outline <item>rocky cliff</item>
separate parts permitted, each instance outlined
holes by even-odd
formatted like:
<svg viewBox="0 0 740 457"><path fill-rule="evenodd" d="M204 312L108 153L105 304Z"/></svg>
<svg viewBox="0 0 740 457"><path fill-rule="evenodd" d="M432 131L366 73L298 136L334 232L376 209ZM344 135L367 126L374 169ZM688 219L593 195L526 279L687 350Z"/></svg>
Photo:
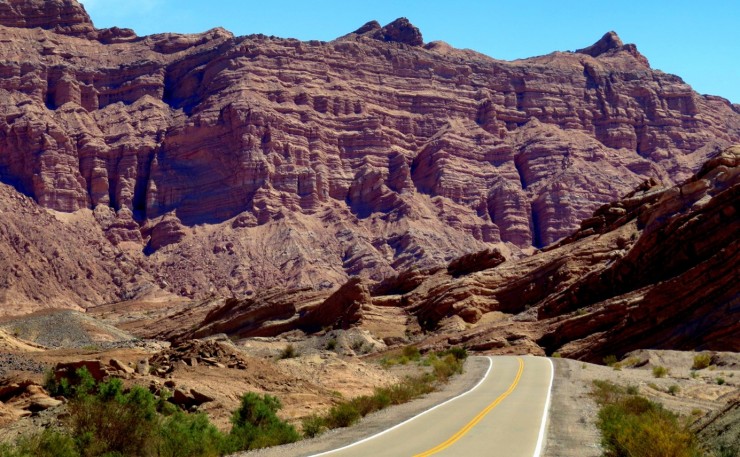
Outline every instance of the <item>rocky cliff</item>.
<svg viewBox="0 0 740 457"><path fill-rule="evenodd" d="M96 29L76 0L11 0L0 3L0 180L46 209L75 214L95 239L105 237L108 250L139 265L141 275L124 274L122 283L140 283L190 297L241 294L276 285L334 288L354 274L379 280L411 267L429 268L470 252L496 247L506 256L518 256L521 249L546 246L571 233L597 206L621 197L647 178L666 184L683 181L721 147L740 140L740 110L722 98L697 94L678 77L651 69L646 58L611 32L587 49L507 62L437 42L424 44L421 32L404 18L384 26L373 21L332 42L301 41L256 35L239 38L220 28L196 35L165 34L139 37L127 29ZM105 301L129 296L131 287L116 286ZM93 302L74 292L59 301L87 304ZM41 284L34 275L21 277L32 288ZM10 265L24 261L20 253L2 261ZM94 259L102 249L82 247ZM17 302L36 302L24 291ZM10 212L0 225L16 217Z"/></svg>
<svg viewBox="0 0 740 457"><path fill-rule="evenodd" d="M620 357L633 350L648 348L691 350L740 351L740 282L737 274L740 269L740 146L734 146L706 163L696 175L678 186L662 187L648 181L621 200L602 206L569 238L529 257L505 261L494 250L467 255L453 261L448 268L407 271L377 283L364 285L356 278L332 294L307 290L273 290L244 301L228 300L206 313L169 316L153 325L146 336L158 335L173 339L225 332L237 336L270 336L297 329L311 331L310 316L321 315L321 328L360 326L391 343L405 341L412 334L422 348L442 349L451 345L464 345L471 350L492 353L560 354L567 357L599 362L609 355Z"/></svg>

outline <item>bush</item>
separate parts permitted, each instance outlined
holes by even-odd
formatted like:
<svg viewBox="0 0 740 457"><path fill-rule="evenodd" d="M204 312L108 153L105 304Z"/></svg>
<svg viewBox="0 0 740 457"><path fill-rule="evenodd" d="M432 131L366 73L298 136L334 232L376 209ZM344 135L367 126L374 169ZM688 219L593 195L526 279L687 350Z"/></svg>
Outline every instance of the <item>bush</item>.
<svg viewBox="0 0 740 457"><path fill-rule="evenodd" d="M437 354L441 357L448 355L452 355L456 359L462 361L466 360L468 356L467 350L463 347L455 346Z"/></svg>
<svg viewBox="0 0 740 457"><path fill-rule="evenodd" d="M602 432L602 444L606 451L605 455L612 457L630 456L641 457L663 457L667 456L682 457L699 457L699 453L694 436L688 429L679 425L676 417L658 405L640 397L632 397L614 404L604 406L600 411L598 417L598 426Z"/></svg>
<svg viewBox="0 0 740 457"><path fill-rule="evenodd" d="M45 373L44 380L44 388L49 392L51 396L63 396L70 399L92 392L96 387L96 382L86 367L80 367L69 377L65 377L57 380L53 371L49 370Z"/></svg>
<svg viewBox="0 0 740 457"><path fill-rule="evenodd" d="M356 406L351 401L341 403L331 408L326 418L326 426L331 429L336 428L347 427L358 421L362 417Z"/></svg>
<svg viewBox="0 0 740 457"><path fill-rule="evenodd" d="M632 394L633 389L629 388L625 389L607 381L595 381L593 394L601 408L598 415L597 425L601 431L603 448L607 457L639 456L644 457L700 457L696 436L684 424L680 424L677 417L661 405L638 395Z"/></svg>
<svg viewBox="0 0 740 457"><path fill-rule="evenodd" d="M627 390L606 381L594 381L595 387L594 394L601 407L598 416L597 424L602 434L602 444L606 457L696 457L700 455L695 435L684 424L680 424L677 417L660 405L638 395L630 395Z"/></svg>
<svg viewBox="0 0 740 457"><path fill-rule="evenodd" d="M720 377L718 377L717 379L716 377L716 382L718 385L722 385L725 384L725 379Z"/></svg>
<svg viewBox="0 0 740 457"><path fill-rule="evenodd" d="M312 438L322 433L326 428L325 419L318 415L314 414L307 417L302 420L302 428L303 436L307 438Z"/></svg>
<svg viewBox="0 0 740 457"><path fill-rule="evenodd" d="M298 356L297 352L292 344L288 344L281 352L279 356L279 359L286 359L293 358Z"/></svg>
<svg viewBox="0 0 740 457"><path fill-rule="evenodd" d="M439 381L446 382L452 375L462 373L463 365L462 361L455 358L451 353L442 359L438 359L432 363L433 372L435 376Z"/></svg>
<svg viewBox="0 0 740 457"><path fill-rule="evenodd" d="M334 338L332 338L328 340L326 344L326 349L331 351L335 350L335 349L337 345L337 340Z"/></svg>
<svg viewBox="0 0 740 457"><path fill-rule="evenodd" d="M616 356L614 355L609 355L603 358L603 360L604 364L611 367L612 366L616 364L617 364L618 360Z"/></svg>
<svg viewBox="0 0 740 457"><path fill-rule="evenodd" d="M62 379L58 382L47 375L47 385L70 396L69 414L66 420L70 435L51 430L19 439L14 446L0 444L0 457L78 457L156 456L163 457L213 457L239 451L254 449L297 441L300 437L294 427L278 418L276 414L281 405L278 399L269 395L245 394L238 409L232 414L232 429L228 436L221 433L209 421L205 414L187 414L168 402L169 392L163 391L158 397L142 387L133 387L126 392L120 378L97 384L83 368L74 374L72 379ZM322 424L317 421L312 432L305 425L306 433L318 433Z"/></svg>
<svg viewBox="0 0 740 457"><path fill-rule="evenodd" d="M278 418L276 413L282 406L279 400L275 397L268 395L261 396L250 392L242 397L241 405L232 415L232 428L229 438L231 448L237 450L249 450L294 442L300 439L300 436L293 426Z"/></svg>
<svg viewBox="0 0 740 457"><path fill-rule="evenodd" d="M84 455L101 455L111 453L118 453L124 455L148 455L152 453L156 441L159 422L156 410L156 399L152 393L140 387L133 387L128 393L124 393L120 379L114 379L108 382L100 384L98 395L80 395L69 404L69 424L78 447Z"/></svg>
<svg viewBox="0 0 740 457"><path fill-rule="evenodd" d="M419 361L421 357L421 354L419 350L416 346L411 345L403 348L402 352L402 356L406 357L410 361Z"/></svg>
<svg viewBox="0 0 740 457"><path fill-rule="evenodd" d="M700 370L709 367L711 363L712 358L710 354L698 354L694 356L693 361L692 370Z"/></svg>
<svg viewBox="0 0 740 457"><path fill-rule="evenodd" d="M674 384L674 385L669 386L668 391L670 394L674 396L679 393L681 389L680 388L679 386Z"/></svg>
<svg viewBox="0 0 740 457"><path fill-rule="evenodd" d="M188 414L178 411L165 419L159 429L159 436L157 452L158 457L214 457L222 455L227 450L225 436L211 424L206 415L202 413L194 414Z"/></svg>
<svg viewBox="0 0 740 457"><path fill-rule="evenodd" d="M662 378L666 376L669 372L669 370L662 366L657 366L653 367L652 373L655 378Z"/></svg>

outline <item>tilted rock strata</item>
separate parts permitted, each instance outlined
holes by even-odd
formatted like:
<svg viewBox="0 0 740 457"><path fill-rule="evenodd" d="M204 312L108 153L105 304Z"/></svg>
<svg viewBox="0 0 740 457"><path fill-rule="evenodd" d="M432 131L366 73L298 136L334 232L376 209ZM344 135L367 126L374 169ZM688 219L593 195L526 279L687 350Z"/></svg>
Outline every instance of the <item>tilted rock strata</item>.
<svg viewBox="0 0 740 457"><path fill-rule="evenodd" d="M141 37L122 29L97 30L75 0L11 1L0 12L0 179L35 199L42 207L67 212L91 209L111 245L134 243L150 257L139 261L162 289L189 297L236 294L243 297L252 290L279 285L334 288L352 274L379 280L411 267L433 268L466 253L497 247L506 256L520 248L547 245L569 234L596 208L625 194L648 177L667 184L685 179L721 145L740 141L740 112L723 98L699 95L677 77L652 70L633 45L625 45L612 33L587 49L506 63L434 42L424 46L420 32L403 18L383 27L375 22L330 43L256 36L236 37L219 28L197 35L164 34Z"/></svg>
<svg viewBox="0 0 740 457"><path fill-rule="evenodd" d="M503 261L497 251L485 251L456 258L447 269L410 270L368 286L356 277L333 294L308 290L276 291L260 294L251 300L229 300L203 317L194 332L174 332L179 338L202 337L222 332L239 336L272 336L298 329L309 332L332 327L360 326L369 328L376 322L395 322L412 334L427 330L419 345L427 349L463 345L476 352L558 354L598 362L608 355L621 356L633 350L643 348L738 351L740 281L736 272L740 271L740 146L735 146L707 162L695 176L676 187L661 187L647 181L624 199L600 207L577 233L555 246L522 259ZM169 318L162 325L186 328Z"/></svg>
<svg viewBox="0 0 740 457"><path fill-rule="evenodd" d="M500 312L519 316L462 332L446 341L480 350L505 349L517 344L541 347L544 352L597 361L608 355L621 355L638 348L651 348L740 350L737 334L740 329L740 284L737 273L740 268L740 148L736 145L707 162L696 175L679 186L664 188L646 185L626 198L600 208L574 236L547 251L458 279L433 276L400 299L429 328L438 327L444 320L457 316L469 322L478 322L485 313Z"/></svg>

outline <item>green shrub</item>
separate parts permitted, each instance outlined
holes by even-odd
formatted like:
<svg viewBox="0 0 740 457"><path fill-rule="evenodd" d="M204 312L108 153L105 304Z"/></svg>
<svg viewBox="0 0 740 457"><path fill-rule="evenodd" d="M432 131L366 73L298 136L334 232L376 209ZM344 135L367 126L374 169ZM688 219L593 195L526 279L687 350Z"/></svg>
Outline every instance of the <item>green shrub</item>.
<svg viewBox="0 0 740 457"><path fill-rule="evenodd" d="M717 379L716 377L716 382L718 385L722 385L725 384L725 379L720 377L718 377Z"/></svg>
<svg viewBox="0 0 740 457"><path fill-rule="evenodd" d="M652 373L655 378L662 378L666 376L669 372L669 370L662 366L658 365L658 366L653 367Z"/></svg>
<svg viewBox="0 0 740 457"><path fill-rule="evenodd" d="M690 372L690 377L694 379L698 378L698 374L697 371L692 369Z"/></svg>
<svg viewBox="0 0 740 457"><path fill-rule="evenodd" d="M406 357L408 360L412 361L416 361L420 360L421 356L421 354L419 350L416 346L411 345L403 348L402 352L402 356Z"/></svg>
<svg viewBox="0 0 740 457"><path fill-rule="evenodd" d="M297 352L292 344L288 344L281 352L279 355L279 359L286 359L293 358L298 356Z"/></svg>
<svg viewBox="0 0 740 457"><path fill-rule="evenodd" d="M44 388L53 396L63 396L70 399L92 392L96 387L96 382L86 367L81 367L69 376L57 380L54 373L50 370L45 373L44 380Z"/></svg>
<svg viewBox="0 0 740 457"><path fill-rule="evenodd" d="M467 350L463 347L456 346L440 352L437 356L442 357L448 355L452 355L456 359L462 361L466 360L468 356Z"/></svg>
<svg viewBox="0 0 740 457"><path fill-rule="evenodd" d="M227 450L225 436L209 422L208 418L204 413L188 414L178 411L164 419L159 429L157 452L157 457L214 457L222 455Z"/></svg>
<svg viewBox="0 0 740 457"><path fill-rule="evenodd" d="M134 387L128 392L124 394L120 379L114 379L108 382L100 384L98 395L79 395L69 403L69 424L78 447L84 455L103 455L109 453L118 453L124 455L147 455L152 454L156 441L159 422L156 407L156 399L152 393L140 387Z"/></svg>
<svg viewBox="0 0 740 457"><path fill-rule="evenodd" d="M325 419L318 415L314 414L307 417L302 420L302 428L303 436L307 438L312 438L322 433L326 428Z"/></svg>
<svg viewBox="0 0 740 457"><path fill-rule="evenodd" d="M668 391L670 394L674 396L679 393L681 389L680 388L679 386L674 384L674 385L669 386Z"/></svg>
<svg viewBox="0 0 740 457"><path fill-rule="evenodd" d="M294 442L300 439L300 436L293 426L278 418L276 413L281 407L280 401L275 397L268 395L261 396L250 392L242 397L241 406L232 414L232 429L229 436L230 448L238 450L249 450Z"/></svg>
<svg viewBox="0 0 740 457"><path fill-rule="evenodd" d="M341 403L331 408L326 418L327 427L331 429L336 428L347 427L358 421L362 417L356 406L351 401Z"/></svg>
<svg viewBox="0 0 740 457"><path fill-rule="evenodd" d="M612 457L632 456L639 457L700 457L694 436L687 428L679 424L675 415L667 411L660 406L641 397L631 397L617 403L603 406L599 412L597 424L602 433L602 445L606 451L605 455Z"/></svg>
<svg viewBox="0 0 740 457"><path fill-rule="evenodd" d="M326 349L331 351L335 350L335 349L337 345L337 340L334 338L332 338L328 340L326 344Z"/></svg>
<svg viewBox="0 0 740 457"><path fill-rule="evenodd" d="M562 356L560 352L555 352L553 353L552 353L551 357L554 358L562 358Z"/></svg>
<svg viewBox="0 0 740 457"><path fill-rule="evenodd" d="M452 375L462 373L463 365L462 361L456 358L451 353L442 359L437 360L432 363L433 372L435 376L439 381L446 382Z"/></svg>
<svg viewBox="0 0 740 457"><path fill-rule="evenodd" d="M617 357L614 355L609 355L603 358L603 360L604 364L611 367L611 366L615 365L618 361Z"/></svg>
<svg viewBox="0 0 740 457"><path fill-rule="evenodd" d="M659 404L652 402L646 398L628 393L629 390L605 381L594 381L594 394L600 406L597 425L602 435L602 445L605 451L604 455L608 457L700 457L696 436L683 424L679 423L678 418Z"/></svg>
<svg viewBox="0 0 740 457"><path fill-rule="evenodd" d="M692 370L700 370L709 367L711 363L711 358L712 360L711 354L701 353L703 354L698 354L694 356L693 361Z"/></svg>

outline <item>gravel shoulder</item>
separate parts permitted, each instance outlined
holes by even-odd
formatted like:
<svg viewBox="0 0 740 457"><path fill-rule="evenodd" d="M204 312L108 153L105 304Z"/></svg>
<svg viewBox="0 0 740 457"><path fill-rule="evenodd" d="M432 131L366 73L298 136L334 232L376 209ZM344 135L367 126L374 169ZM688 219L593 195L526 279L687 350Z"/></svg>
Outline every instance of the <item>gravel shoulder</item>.
<svg viewBox="0 0 740 457"><path fill-rule="evenodd" d="M595 424L599 408L588 394L591 389L591 380L581 372L583 364L572 360L552 358L555 369L551 398L551 403L548 420L548 430L545 449L543 455L547 457L598 457L602 455L599 444L600 436Z"/></svg>
<svg viewBox="0 0 740 457"><path fill-rule="evenodd" d="M598 406L590 395L594 380L606 380L622 386L633 386L642 395L691 420L711 417L713 413L725 409L730 402L737 398L740 391L740 354L728 352L711 352L713 365L705 369L691 371L695 352L662 350L639 350L626 355L623 360L633 360L633 364L617 368L558 358L553 359L555 370L546 444L544 457L597 457L602 455L599 432L595 425L598 414ZM667 369L667 374L657 378L652 371L656 366ZM735 423L733 433L740 436Z"/></svg>
<svg viewBox="0 0 740 457"><path fill-rule="evenodd" d="M318 437L286 445L260 450L233 454L234 457L295 457L311 455L344 446L373 435L404 421L440 403L458 395L472 388L484 375L488 367L488 361L482 357L470 357L465 363L463 374L456 376L440 390L403 405L395 406L369 415L362 419L359 423L352 427L332 430L325 433Z"/></svg>

